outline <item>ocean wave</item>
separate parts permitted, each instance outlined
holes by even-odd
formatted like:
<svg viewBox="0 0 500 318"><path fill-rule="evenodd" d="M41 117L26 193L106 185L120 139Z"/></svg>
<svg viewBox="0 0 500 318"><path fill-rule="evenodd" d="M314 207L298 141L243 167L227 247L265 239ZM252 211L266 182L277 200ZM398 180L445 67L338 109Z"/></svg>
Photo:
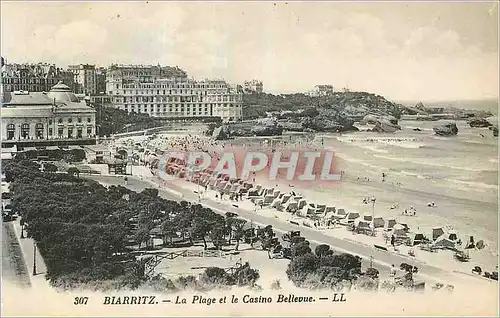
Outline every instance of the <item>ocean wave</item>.
<svg viewBox="0 0 500 318"><path fill-rule="evenodd" d="M373 156L378 158L401 162L408 162L408 163L424 165L431 166L448 168L458 170L462 170L474 172L481 172L490 170L488 169L481 169L477 168L463 167L453 166L447 163L439 163L435 162L435 159L419 159L421 160L414 158L409 159L407 158L399 158L390 156L378 155L373 155ZM427 160L432 160L432 162L431 162Z"/></svg>
<svg viewBox="0 0 500 318"><path fill-rule="evenodd" d="M420 129L422 131L433 131L433 129L431 128L425 128L414 126L402 126L403 129L411 129L411 130L419 128L417 129Z"/></svg>
<svg viewBox="0 0 500 318"><path fill-rule="evenodd" d="M453 184L462 186L463 189L468 190L473 189L498 190L498 185L484 183L482 182L460 180L448 178L436 178L432 176L428 175L424 175L410 171L402 170L380 166L368 163L358 159L347 156L343 154L336 153L336 157L338 157L343 160L353 163L356 163L370 168L377 171L386 171L388 170L392 172L400 175L409 177L413 177L420 180L432 180L448 182ZM449 167L449 165L443 164L444 165L437 164L433 164L437 166ZM401 161L406 161L411 162L411 160L406 160L402 159ZM459 169L461 168L451 167L453 169ZM490 171L488 170L476 170L479 171ZM394 158L390 157L397 160L401 158ZM379 157L381 156L373 155Z"/></svg>
<svg viewBox="0 0 500 318"><path fill-rule="evenodd" d="M336 139L341 142L350 143L357 146L373 150L375 148L367 148L366 143L372 144L377 143L392 146L404 148L416 149L424 147L425 145L420 138L416 138L408 137L404 138L380 137L373 137L357 138L347 137L337 137ZM379 152L383 152L387 153L387 151L381 151L378 148Z"/></svg>
<svg viewBox="0 0 500 318"><path fill-rule="evenodd" d="M498 185L488 184L481 182L468 181L452 179L444 178L445 181L461 185L463 185L469 188L473 188L475 189L480 188L494 190L498 190Z"/></svg>

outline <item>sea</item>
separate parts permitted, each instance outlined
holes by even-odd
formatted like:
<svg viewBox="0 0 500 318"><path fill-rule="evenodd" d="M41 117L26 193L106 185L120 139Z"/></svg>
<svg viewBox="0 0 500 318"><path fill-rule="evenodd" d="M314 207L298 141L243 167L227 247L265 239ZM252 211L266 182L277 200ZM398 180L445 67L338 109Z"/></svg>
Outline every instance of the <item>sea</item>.
<svg viewBox="0 0 500 318"><path fill-rule="evenodd" d="M429 232L434 226L457 231L463 240L473 235L476 241L483 240L489 247L482 262L493 265L497 263L498 251L498 140L488 128L472 128L464 121L456 121L458 132L457 136L443 137L434 134L433 127L445 121L399 121L402 130L394 133L377 133L365 131L369 126L357 125L362 131L340 134L320 133L313 136L295 133L285 134L280 138L272 137L274 144L280 139L289 144L306 144L310 146L333 151L335 155L335 170L343 172L341 181L334 185L313 184L306 186L295 184L293 190L302 194L311 202L334 205L339 208L364 214L372 214L372 204L365 204L363 199L375 197L376 201L374 215L386 218L394 218L399 222L408 224L410 228ZM403 215L403 211L412 207L416 210L416 218ZM264 138L255 138L255 142L262 143ZM428 206L434 202L433 208Z"/></svg>

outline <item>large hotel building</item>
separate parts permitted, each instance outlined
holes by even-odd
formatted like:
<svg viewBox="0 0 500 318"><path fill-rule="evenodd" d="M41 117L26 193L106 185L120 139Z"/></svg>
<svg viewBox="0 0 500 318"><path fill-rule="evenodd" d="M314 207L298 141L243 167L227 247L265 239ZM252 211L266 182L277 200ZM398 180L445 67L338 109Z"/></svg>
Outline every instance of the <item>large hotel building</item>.
<svg viewBox="0 0 500 318"><path fill-rule="evenodd" d="M106 76L106 92L111 98L111 102L114 106L129 112L146 113L153 117L220 117L225 122L239 121L242 117L242 94L223 80L209 80L197 81L188 78L186 72L178 68L170 67L134 65L113 65L108 68Z"/></svg>

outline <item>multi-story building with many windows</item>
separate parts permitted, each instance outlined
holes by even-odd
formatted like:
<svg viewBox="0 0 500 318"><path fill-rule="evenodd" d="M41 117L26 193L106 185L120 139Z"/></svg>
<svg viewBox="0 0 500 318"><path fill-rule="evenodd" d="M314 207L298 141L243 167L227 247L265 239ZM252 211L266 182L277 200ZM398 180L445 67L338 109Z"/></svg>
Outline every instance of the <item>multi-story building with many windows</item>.
<svg viewBox="0 0 500 318"><path fill-rule="evenodd" d="M1 121L1 128L2 142L25 141L43 141L60 139L67 140L90 139L95 139L96 131L95 110L87 105L84 101L80 101L71 91L69 87L61 82L60 82L48 92L29 92L25 91L5 92L2 96Z"/></svg>
<svg viewBox="0 0 500 318"><path fill-rule="evenodd" d="M262 93L263 91L263 82L258 80L251 80L249 81L245 81L244 84L244 89L246 93Z"/></svg>
<svg viewBox="0 0 500 318"><path fill-rule="evenodd" d="M73 90L74 86L73 74L60 68L58 68L53 64L42 63L34 64L26 64L8 63L3 65L2 66L2 92L26 91L31 92L47 92L60 81L61 81Z"/></svg>
<svg viewBox="0 0 500 318"><path fill-rule="evenodd" d="M113 65L107 70L106 89L107 93L111 98L112 103L117 107L129 112L146 113L153 117L220 117L224 122L236 121L242 118L242 95L223 80L210 80L196 81L188 78L186 73L178 68L154 66L123 66Z"/></svg>
<svg viewBox="0 0 500 318"><path fill-rule="evenodd" d="M95 65L83 64L73 65L68 66L68 70L73 73L74 77L74 81L76 85L75 93L81 94L92 95L98 94L97 93L96 69Z"/></svg>

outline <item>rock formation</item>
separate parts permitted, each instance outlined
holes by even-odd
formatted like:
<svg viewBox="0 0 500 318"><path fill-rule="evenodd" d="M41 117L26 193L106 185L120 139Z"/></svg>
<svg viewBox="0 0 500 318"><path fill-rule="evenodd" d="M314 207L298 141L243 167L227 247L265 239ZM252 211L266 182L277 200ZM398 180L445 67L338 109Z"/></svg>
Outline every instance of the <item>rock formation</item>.
<svg viewBox="0 0 500 318"><path fill-rule="evenodd" d="M492 126L492 123L491 123L487 120L488 119L475 117L470 119L466 122L468 123L470 127L488 127Z"/></svg>
<svg viewBox="0 0 500 318"><path fill-rule="evenodd" d="M492 130L493 134L494 137L498 137L498 133L499 129L498 125L493 125L495 126L490 126L489 129Z"/></svg>
<svg viewBox="0 0 500 318"><path fill-rule="evenodd" d="M371 124L376 125L370 130L376 132L391 133L402 129L398 124L398 120L393 116L388 115L386 116L369 115L371 114L365 116L361 122L361 124Z"/></svg>
<svg viewBox="0 0 500 318"><path fill-rule="evenodd" d="M443 136L452 136L457 135L458 131L458 129L455 122L447 122L440 124L433 127L433 131L434 131L436 135Z"/></svg>

